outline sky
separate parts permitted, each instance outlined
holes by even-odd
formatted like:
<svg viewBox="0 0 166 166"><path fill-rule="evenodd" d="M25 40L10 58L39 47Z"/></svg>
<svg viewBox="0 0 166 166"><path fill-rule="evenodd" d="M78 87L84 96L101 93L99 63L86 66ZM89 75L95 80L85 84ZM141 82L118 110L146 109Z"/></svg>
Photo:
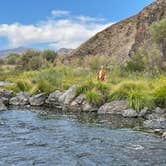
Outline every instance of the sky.
<svg viewBox="0 0 166 166"><path fill-rule="evenodd" d="M42 49L51 49L56 50L60 48L75 48L87 40L98 32L115 23L136 14L146 6L155 0L0 0L0 50L20 47L24 47Z"/></svg>

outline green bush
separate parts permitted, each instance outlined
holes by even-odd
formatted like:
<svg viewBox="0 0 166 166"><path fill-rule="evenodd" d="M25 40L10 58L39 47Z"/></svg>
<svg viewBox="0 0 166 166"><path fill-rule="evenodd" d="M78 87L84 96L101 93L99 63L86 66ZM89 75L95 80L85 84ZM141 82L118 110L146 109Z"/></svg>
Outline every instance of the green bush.
<svg viewBox="0 0 166 166"><path fill-rule="evenodd" d="M134 56L132 56L130 60L126 62L126 66L123 68L127 71L132 72L141 72L145 70L147 64L145 59L145 55L143 55L139 53L135 54Z"/></svg>

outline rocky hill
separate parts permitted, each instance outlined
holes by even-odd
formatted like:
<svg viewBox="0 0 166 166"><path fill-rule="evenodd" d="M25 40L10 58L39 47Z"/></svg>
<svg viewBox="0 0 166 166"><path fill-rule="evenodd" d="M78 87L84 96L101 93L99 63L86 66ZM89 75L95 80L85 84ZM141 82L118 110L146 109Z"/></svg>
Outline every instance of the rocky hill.
<svg viewBox="0 0 166 166"><path fill-rule="evenodd" d="M113 25L98 33L93 37L71 53L71 58L79 56L94 55L105 55L113 57L119 62L122 62L129 58L129 57L141 47L145 46L148 42L149 36L149 27L155 22L159 21L164 18L166 18L166 0L156 0L155 2L146 7L140 12L136 15Z"/></svg>

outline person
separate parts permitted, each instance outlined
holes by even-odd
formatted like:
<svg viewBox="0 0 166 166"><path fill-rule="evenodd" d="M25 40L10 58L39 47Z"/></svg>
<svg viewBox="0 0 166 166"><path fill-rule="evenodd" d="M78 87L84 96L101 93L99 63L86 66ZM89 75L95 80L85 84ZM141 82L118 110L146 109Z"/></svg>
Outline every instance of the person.
<svg viewBox="0 0 166 166"><path fill-rule="evenodd" d="M105 68L104 70L104 66L101 66L101 67L98 73L97 74L97 79L101 81L105 81L106 73Z"/></svg>

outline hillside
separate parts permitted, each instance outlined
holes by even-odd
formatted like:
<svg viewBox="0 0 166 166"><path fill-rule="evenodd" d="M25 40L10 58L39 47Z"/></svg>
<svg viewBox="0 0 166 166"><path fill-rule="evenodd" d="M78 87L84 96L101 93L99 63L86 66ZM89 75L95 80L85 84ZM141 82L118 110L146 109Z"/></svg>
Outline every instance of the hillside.
<svg viewBox="0 0 166 166"><path fill-rule="evenodd" d="M20 47L17 48L4 50L0 50L0 58L6 57L7 56L12 53L17 54L21 54L27 51L28 50L30 50L28 48Z"/></svg>
<svg viewBox="0 0 166 166"><path fill-rule="evenodd" d="M149 43L148 38L149 40L149 27L154 23L166 17L166 1L164 0L158 0L146 7L140 12L136 15L113 25L98 33L93 37L71 53L71 57L83 56L90 55L105 55L113 57L119 62L123 62L127 59L140 48L142 47L146 47Z"/></svg>

